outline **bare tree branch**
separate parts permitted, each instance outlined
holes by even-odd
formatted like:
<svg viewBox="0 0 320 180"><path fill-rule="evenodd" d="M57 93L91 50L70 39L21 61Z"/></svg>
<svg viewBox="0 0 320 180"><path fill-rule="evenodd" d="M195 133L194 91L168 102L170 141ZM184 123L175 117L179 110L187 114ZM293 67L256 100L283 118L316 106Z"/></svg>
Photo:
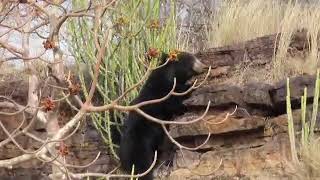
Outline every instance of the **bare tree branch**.
<svg viewBox="0 0 320 180"><path fill-rule="evenodd" d="M148 169L144 172L140 174L133 175L115 174L111 174L95 173L91 173L75 174L71 174L71 177L75 178L80 179L87 177L101 177L109 179L112 178L139 178L147 174L152 170L156 163L157 157L157 151L155 151L154 158L154 159L152 163Z"/></svg>
<svg viewBox="0 0 320 180"><path fill-rule="evenodd" d="M128 93L143 83L146 79L151 71L164 66L170 61L168 60L163 64L157 67L153 68L149 65L145 74L138 82L126 90L119 96L109 104L98 106L92 106L92 100L98 83L100 66L107 51L110 38L111 27L104 32L101 43L99 41L101 19L104 15L105 11L113 5L116 0L103 1L94 5L89 4L86 8L76 10L67 8L63 4L64 0L51 1L47 0L40 2L33 0L28 0L22 5L17 5L22 2L15 0L7 1L14 4L7 10L3 12L4 16L0 22L0 26L6 29L0 36L0 46L6 53L11 54L10 57L4 57L5 61L12 60L22 60L32 71L29 77L28 104L24 106L5 96L0 96L4 101L0 102L0 108L10 109L10 112L0 112L0 115L13 117L19 114L23 113L23 119L13 131L9 130L5 126L0 120L0 127L8 137L0 142L0 148L11 142L24 154L8 159L0 160L0 167L10 168L21 163L34 159L52 165L52 177L55 179L66 179L91 177L118 178L139 178L149 173L155 165L157 158L157 152L155 152L154 159L151 165L144 173L133 175L107 173L85 173L77 174L70 171L69 168L87 168L97 161L101 153L99 152L95 158L87 164L83 165L74 165L67 163L65 155L55 149L60 144L67 140L77 132L84 117L89 113L107 111L113 109L124 111L134 111L149 120L160 124L172 142L180 148L192 150L196 150L202 147L209 139L211 134L209 133L207 139L199 146L192 148L183 146L171 137L164 125L171 124L176 124L185 125L198 122L204 118L209 110L210 106L210 100L202 115L191 121L181 122L162 120L151 116L140 110L144 106L161 102L166 100L172 96L183 96L202 85L207 79L210 73L211 67L209 69L204 79L199 85L196 79L191 87L184 92L174 92L176 85L176 78L174 81L172 88L168 94L163 97L127 106L119 105L119 101L123 99ZM93 33L94 31L94 41L97 51L92 82L88 95L83 102L77 95L67 92L68 88L64 87L60 87L60 84L48 83L48 76L42 84L32 63L36 60L42 61L52 65L53 71L52 75L61 83L64 77L64 53L60 47L61 29L65 23L69 18L89 17L90 20L94 20ZM58 109L46 109L42 111L45 106L40 104L43 88L50 88L49 97L52 103L58 104L63 101L68 101L68 97L74 96L80 106L80 109L73 107L78 112L61 127L58 123ZM30 55L30 49L31 34L36 35L39 39L46 38L44 49L40 52L36 52L37 55ZM37 149L32 151L27 147L23 147L17 140L17 136L24 136L38 143L41 143ZM34 123L38 123L40 121L45 123L46 133L46 139L37 137L31 129ZM9 42L8 38L13 32L21 34L22 47ZM5 23L10 17L15 16L15 12L17 15L15 20L16 26ZM44 54L52 50L54 62L46 58ZM32 116L31 121L26 125L25 112ZM45 30L50 35L42 35L36 30ZM72 85L69 75L66 82Z"/></svg>

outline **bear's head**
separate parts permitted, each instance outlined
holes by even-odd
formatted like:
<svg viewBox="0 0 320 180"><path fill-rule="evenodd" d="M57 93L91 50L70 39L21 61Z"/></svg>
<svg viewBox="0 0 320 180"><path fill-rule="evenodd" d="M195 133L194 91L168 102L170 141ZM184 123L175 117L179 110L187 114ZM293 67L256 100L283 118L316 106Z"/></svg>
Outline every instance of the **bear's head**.
<svg viewBox="0 0 320 180"><path fill-rule="evenodd" d="M179 52L175 58L175 59L171 60L166 64L164 68L167 72L170 77L176 77L177 83L181 83L183 84L187 81L193 76L202 73L209 67L204 64L196 57L192 54L187 52ZM168 54L162 53L160 64L163 64L170 58Z"/></svg>

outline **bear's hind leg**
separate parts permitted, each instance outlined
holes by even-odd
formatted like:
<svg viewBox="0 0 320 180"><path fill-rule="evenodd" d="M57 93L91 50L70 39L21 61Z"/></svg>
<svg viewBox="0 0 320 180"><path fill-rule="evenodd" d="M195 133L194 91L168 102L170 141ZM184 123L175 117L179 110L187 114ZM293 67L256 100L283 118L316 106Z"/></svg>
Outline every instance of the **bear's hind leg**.
<svg viewBox="0 0 320 180"><path fill-rule="evenodd" d="M143 173L148 170L151 166L154 160L154 154L155 154L150 145L148 146L147 147L145 143L144 147L145 151L141 151L143 152L143 156L142 156L138 159L136 159L135 167L136 171L136 175L137 173L139 174ZM152 167L152 169L149 173L144 176L139 178L141 180L153 180L153 171L154 167Z"/></svg>
<svg viewBox="0 0 320 180"><path fill-rule="evenodd" d="M120 152L120 157L121 165L124 171L128 174L132 173L132 168L134 164L134 174L139 174L143 173L148 170L151 166L154 159L154 153L152 144L150 144L152 140L146 140L134 138L134 136L125 136L121 139ZM153 171L152 169L149 173L138 179L143 180L152 180L153 178ZM150 141L147 144L146 141ZM146 138L151 138L149 137L143 137Z"/></svg>

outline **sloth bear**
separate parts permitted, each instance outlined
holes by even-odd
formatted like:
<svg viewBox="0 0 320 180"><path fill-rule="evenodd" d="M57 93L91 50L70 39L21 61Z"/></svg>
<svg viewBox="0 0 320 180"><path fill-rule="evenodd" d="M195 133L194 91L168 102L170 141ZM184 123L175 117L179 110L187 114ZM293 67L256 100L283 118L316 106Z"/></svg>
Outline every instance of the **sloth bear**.
<svg viewBox="0 0 320 180"><path fill-rule="evenodd" d="M122 169L127 173L130 173L134 164L134 168L135 174L145 172L151 165L153 161L155 152L161 144L165 135L161 125L146 119L141 115L136 112L132 111L128 115L124 122L122 129L122 135L120 141L119 156ZM175 92L183 92L189 89L192 86L185 84L191 77L204 71L206 66L202 63L192 54L185 52L179 52L175 61L170 61L165 65L153 71L142 88L138 96L130 103L131 105L150 100L161 98L167 95L173 87L174 79L176 77L176 83ZM172 96L164 101L154 104L152 104L141 107L141 110L150 115L156 118L164 120L170 120L175 115L183 113L186 110L182 102L187 96ZM152 171L140 178L142 180L153 180ZM160 65L165 63L169 57L169 55L163 53L160 61Z"/></svg>

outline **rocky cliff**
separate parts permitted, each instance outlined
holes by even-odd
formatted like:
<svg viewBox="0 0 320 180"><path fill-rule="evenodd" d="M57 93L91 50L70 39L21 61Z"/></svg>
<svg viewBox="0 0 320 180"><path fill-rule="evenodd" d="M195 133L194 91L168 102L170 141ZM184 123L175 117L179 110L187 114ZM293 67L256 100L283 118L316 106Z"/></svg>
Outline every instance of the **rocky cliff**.
<svg viewBox="0 0 320 180"><path fill-rule="evenodd" d="M197 56L205 63L212 66L210 80L193 92L190 98L185 101L185 105L189 108L189 112L181 117L176 117L176 121L187 121L201 115L204 111L209 101L211 101L210 109L203 121L185 126L177 125L171 127L171 135L177 139L180 143L189 147L194 147L201 144L206 139L209 131L212 135L207 144L196 151L176 150L173 157L171 172L158 171L171 180L184 179L273 179L301 179L290 161L291 156L289 140L287 132L286 97L286 79L269 81L265 80L266 71L270 71L277 48L279 35L272 35L259 38L246 42L230 46L209 49L205 52L198 53ZM291 101L296 130L299 130L301 117L300 106L300 101L304 88L308 88L308 104L312 103L315 84L315 75L300 73L290 78ZM293 36L287 56L289 60L296 56L303 61L303 55L308 47L306 32L300 31ZM245 72L238 69L240 65L248 68ZM245 80L238 81L239 76L248 76ZM226 119L227 114L235 112ZM200 76L195 78L204 78Z"/></svg>

